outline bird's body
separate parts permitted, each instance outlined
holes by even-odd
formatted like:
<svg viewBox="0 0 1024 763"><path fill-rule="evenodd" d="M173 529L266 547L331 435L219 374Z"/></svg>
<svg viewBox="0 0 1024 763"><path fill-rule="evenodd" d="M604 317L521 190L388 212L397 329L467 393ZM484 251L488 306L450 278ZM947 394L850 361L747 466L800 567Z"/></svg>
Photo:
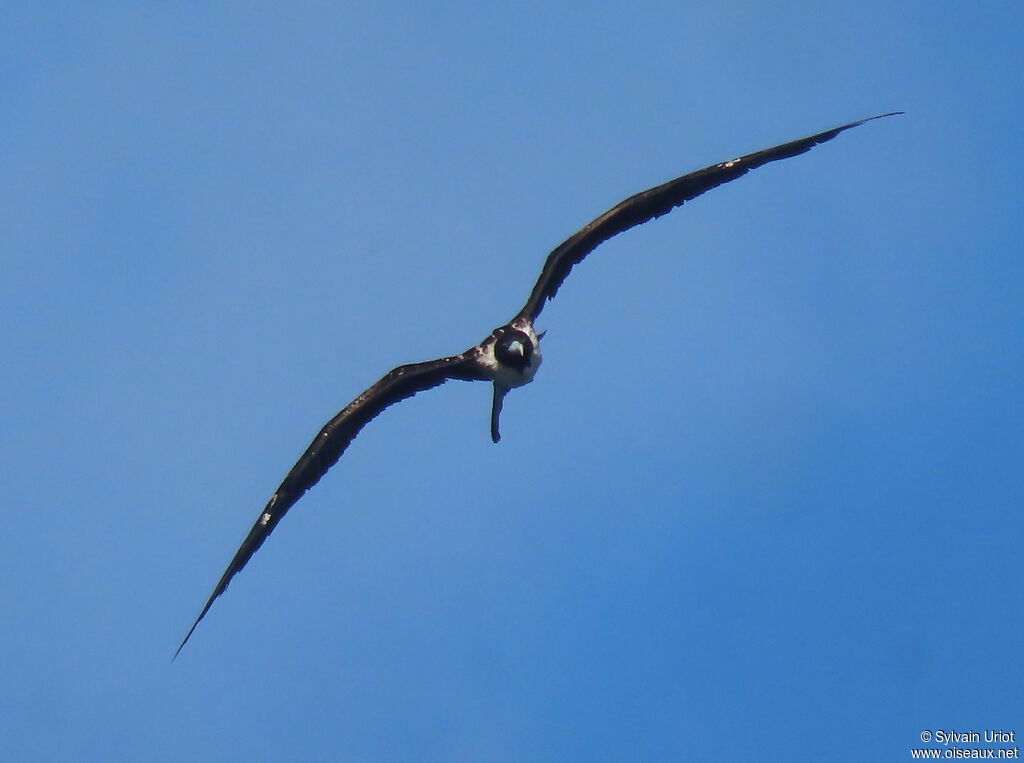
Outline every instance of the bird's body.
<svg viewBox="0 0 1024 763"><path fill-rule="evenodd" d="M474 360L483 373L495 384L510 389L520 387L532 381L541 363L540 340L531 322L523 317L517 317L507 325L497 328L479 345L473 349Z"/></svg>
<svg viewBox="0 0 1024 763"><path fill-rule="evenodd" d="M768 162L801 154L851 128L891 113L843 125L811 136L711 166L680 177L630 197L592 221L550 253L524 306L508 323L495 329L482 342L457 355L396 367L352 401L323 428L288 474L266 505L175 654L176 656L216 599L259 548L291 506L334 465L363 426L390 405L450 380L492 382L493 394L490 431L493 442L499 441L498 423L505 393L532 381L541 363L540 343L544 332L538 334L533 326L545 303L553 297L572 269L598 245L621 232L665 214L687 201Z"/></svg>

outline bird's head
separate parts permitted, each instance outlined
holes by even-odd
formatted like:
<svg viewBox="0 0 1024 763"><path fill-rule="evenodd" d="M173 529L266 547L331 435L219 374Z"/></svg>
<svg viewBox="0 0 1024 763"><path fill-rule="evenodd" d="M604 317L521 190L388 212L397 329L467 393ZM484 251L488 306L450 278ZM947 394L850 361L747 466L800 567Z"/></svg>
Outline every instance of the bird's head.
<svg viewBox="0 0 1024 763"><path fill-rule="evenodd" d="M508 327L504 327L496 338L495 349L495 357L501 365L515 370L521 373L529 366L535 349L534 343L530 336L522 331Z"/></svg>
<svg viewBox="0 0 1024 763"><path fill-rule="evenodd" d="M483 363L489 367L494 381L505 388L514 388L530 383L541 363L540 338L528 321L518 318L512 322L494 330L489 338L480 346L484 354Z"/></svg>

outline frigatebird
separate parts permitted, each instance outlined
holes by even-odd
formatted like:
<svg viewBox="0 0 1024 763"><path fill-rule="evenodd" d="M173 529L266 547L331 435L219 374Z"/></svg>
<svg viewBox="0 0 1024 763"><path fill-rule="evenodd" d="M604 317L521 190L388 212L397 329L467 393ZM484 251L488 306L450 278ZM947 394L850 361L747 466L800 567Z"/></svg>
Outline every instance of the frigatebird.
<svg viewBox="0 0 1024 763"><path fill-rule="evenodd" d="M326 423L271 497L175 653L176 658L208 610L271 533L286 513L337 461L364 426L390 405L451 380L491 382L494 386L489 430L493 442L499 442L499 417L506 392L531 382L541 362L540 338L533 326L547 301L552 300L574 266L607 239L658 217L711 189L735 179L767 163L799 155L849 129L876 119L904 113L892 112L845 124L813 135L713 165L682 176L629 197L583 227L550 253L524 306L508 323L493 330L483 341L461 353L429 361L398 366L377 381Z"/></svg>

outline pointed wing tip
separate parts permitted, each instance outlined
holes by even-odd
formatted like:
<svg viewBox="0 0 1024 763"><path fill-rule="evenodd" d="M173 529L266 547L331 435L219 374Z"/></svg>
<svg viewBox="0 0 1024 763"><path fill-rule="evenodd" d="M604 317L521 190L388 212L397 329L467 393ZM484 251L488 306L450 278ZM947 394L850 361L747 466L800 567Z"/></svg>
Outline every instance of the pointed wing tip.
<svg viewBox="0 0 1024 763"><path fill-rule="evenodd" d="M876 115L851 122L821 133L817 136L823 139L819 142L825 142L832 139L837 135L845 131L862 125L871 121L904 114L904 111L895 111Z"/></svg>
<svg viewBox="0 0 1024 763"><path fill-rule="evenodd" d="M852 123L848 126L852 127L860 125L872 121L893 116L906 114L901 110L881 114L865 118Z"/></svg>
<svg viewBox="0 0 1024 763"><path fill-rule="evenodd" d="M177 648L172 658L172 664L176 659L188 641L205 614L209 607L209 603L208 603L201 614L196 619L190 628L186 635Z"/></svg>
<svg viewBox="0 0 1024 763"><path fill-rule="evenodd" d="M264 521L264 517L270 517L268 513L277 501L280 490L274 495L241 545L224 572L210 596L176 651L172 663L182 650L199 624L211 608L213 604L227 589L234 576L243 569L248 561L259 548L276 524L276 521ZM291 504L287 505L275 519L279 520L287 510Z"/></svg>
<svg viewBox="0 0 1024 763"><path fill-rule="evenodd" d="M186 635L179 645L172 658L173 663L189 640L194 631L210 609L215 600L223 593L227 586L227 584L224 579L226 577L229 582L234 572L229 568L215 590L208 600L188 631Z"/></svg>
<svg viewBox="0 0 1024 763"><path fill-rule="evenodd" d="M184 638L175 651L170 662L174 663L191 635L191 630L188 635Z"/></svg>
<svg viewBox="0 0 1024 763"><path fill-rule="evenodd" d="M172 657L171 662L174 663L179 655L184 646L188 639L188 635L177 648Z"/></svg>

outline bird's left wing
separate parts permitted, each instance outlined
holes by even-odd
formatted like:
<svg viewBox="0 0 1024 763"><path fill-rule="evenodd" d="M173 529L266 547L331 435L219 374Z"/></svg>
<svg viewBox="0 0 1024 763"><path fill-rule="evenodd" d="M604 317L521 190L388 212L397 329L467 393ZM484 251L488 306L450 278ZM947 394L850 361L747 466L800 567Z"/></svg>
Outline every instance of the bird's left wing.
<svg viewBox="0 0 1024 763"><path fill-rule="evenodd" d="M805 153L815 146L832 139L842 132L870 121L903 113L893 112L838 126L829 130L704 168L631 196L589 223L551 252L526 303L517 316L535 321L547 300L552 299L572 268L603 242L624 231L670 212L674 208L714 188L737 178L767 163Z"/></svg>
<svg viewBox="0 0 1024 763"><path fill-rule="evenodd" d="M212 594L175 653L175 658L213 603L226 589L232 578L242 569L287 512L337 461L361 429L388 406L452 379L469 381L482 379L472 359L472 349L461 354L426 362L400 366L392 370L360 395L325 425L298 461L292 468L269 501L231 561Z"/></svg>

